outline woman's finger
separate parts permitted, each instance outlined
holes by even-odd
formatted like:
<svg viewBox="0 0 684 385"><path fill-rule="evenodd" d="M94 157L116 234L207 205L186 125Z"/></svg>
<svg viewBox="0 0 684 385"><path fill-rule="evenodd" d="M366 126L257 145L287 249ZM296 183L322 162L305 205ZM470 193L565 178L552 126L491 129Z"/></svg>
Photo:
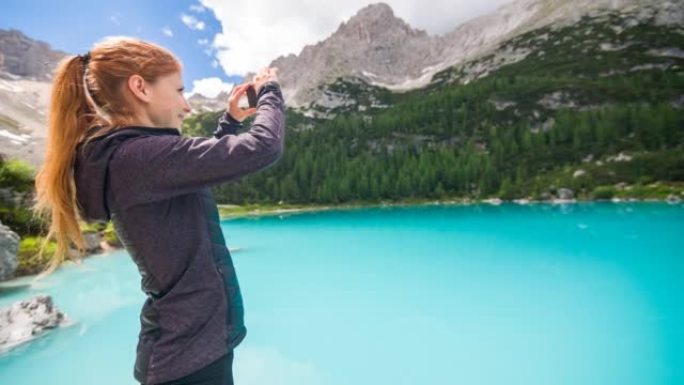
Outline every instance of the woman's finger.
<svg viewBox="0 0 684 385"><path fill-rule="evenodd" d="M234 94L237 95L244 91L246 88L248 84L244 84L237 86L235 89Z"/></svg>
<svg viewBox="0 0 684 385"><path fill-rule="evenodd" d="M232 100L230 101L235 101L239 100L239 97L246 93L246 91L247 87L252 83L246 83L238 86L234 88L233 92L230 98Z"/></svg>
<svg viewBox="0 0 684 385"><path fill-rule="evenodd" d="M239 98L239 97L243 92L244 94L244 87L240 86L238 86L235 90L234 95L233 93L234 98Z"/></svg>
<svg viewBox="0 0 684 385"><path fill-rule="evenodd" d="M240 86L238 85L233 88L230 94L229 99L230 100L234 99L235 95L238 93Z"/></svg>
<svg viewBox="0 0 684 385"><path fill-rule="evenodd" d="M236 92L237 91L244 89L249 86L251 82L247 82L242 84L241 84L234 88Z"/></svg>

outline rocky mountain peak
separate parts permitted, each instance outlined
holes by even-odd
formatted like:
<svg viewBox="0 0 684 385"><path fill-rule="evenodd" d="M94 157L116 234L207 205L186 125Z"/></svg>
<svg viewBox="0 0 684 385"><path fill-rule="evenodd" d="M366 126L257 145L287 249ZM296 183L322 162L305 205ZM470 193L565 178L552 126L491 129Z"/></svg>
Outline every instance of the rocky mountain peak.
<svg viewBox="0 0 684 385"><path fill-rule="evenodd" d="M367 6L361 9L352 17L346 22L342 23L332 38L339 38L360 41L366 43L385 39L389 37L423 36L427 34L424 31L412 28L410 25L400 18L396 17L391 7L385 3L376 3Z"/></svg>
<svg viewBox="0 0 684 385"><path fill-rule="evenodd" d="M18 30L13 29L7 30L0 29L0 70L13 75L40 80L49 80L52 76L52 72L60 60L68 54L60 51L53 50L50 45L44 42L31 39Z"/></svg>
<svg viewBox="0 0 684 385"><path fill-rule="evenodd" d="M389 19L394 18L394 13L392 9L388 4L383 2L374 3L360 9L354 17L355 18L363 19L364 18L372 20L377 19Z"/></svg>
<svg viewBox="0 0 684 385"><path fill-rule="evenodd" d="M302 106L321 97L319 85L332 83L336 78L345 76L362 77L383 84L400 84L414 77L419 77L426 63L429 65L439 49L439 39L431 37L423 30L413 28L403 20L395 16L393 10L385 3L375 3L363 8L345 22L328 38L315 44L304 47L298 55L281 56L270 64L280 69L279 77L284 88L284 94L291 106Z"/></svg>

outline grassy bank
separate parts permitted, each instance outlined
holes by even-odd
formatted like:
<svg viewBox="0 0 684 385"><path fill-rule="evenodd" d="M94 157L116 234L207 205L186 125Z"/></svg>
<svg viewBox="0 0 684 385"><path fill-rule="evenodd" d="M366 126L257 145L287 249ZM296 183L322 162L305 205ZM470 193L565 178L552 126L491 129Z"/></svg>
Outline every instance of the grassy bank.
<svg viewBox="0 0 684 385"><path fill-rule="evenodd" d="M382 201L378 202L362 201L354 201L346 203L321 205L315 204L290 204L286 203L278 204L218 205L220 217L226 219L272 215L329 210L349 209L384 206L397 206L431 204L474 204L486 202L487 200L501 198L497 196L490 196L480 199L476 199L461 197L452 197L439 199L413 198L394 201ZM633 201L664 201L670 196L675 196L684 201L684 183L655 183L647 185L617 185L597 186L590 194L579 194L575 199L580 202L589 201L604 201L608 200ZM524 197L532 202L551 203L553 201L546 201L533 197Z"/></svg>

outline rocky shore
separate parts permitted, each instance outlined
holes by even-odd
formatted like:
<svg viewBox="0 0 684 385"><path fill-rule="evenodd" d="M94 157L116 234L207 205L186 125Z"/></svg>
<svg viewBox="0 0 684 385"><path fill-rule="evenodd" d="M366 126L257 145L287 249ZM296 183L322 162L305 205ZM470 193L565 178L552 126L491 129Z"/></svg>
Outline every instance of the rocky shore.
<svg viewBox="0 0 684 385"><path fill-rule="evenodd" d="M455 199L418 199L395 202L389 201L377 203L366 202L332 205L253 205L248 207L235 205L218 205L222 219L234 219L248 217L268 216L331 210L356 209L364 208L421 205L467 205L484 204L499 205L507 202L521 205L534 204L568 204L582 202L611 202L615 203L626 202L666 202L672 204L681 203L684 199L684 195L669 194L665 199L647 198L646 199L613 197L609 199L589 199L577 198L571 189L559 189L557 194L546 194L540 199L524 198L505 200L497 197L482 199L471 199L467 198Z"/></svg>

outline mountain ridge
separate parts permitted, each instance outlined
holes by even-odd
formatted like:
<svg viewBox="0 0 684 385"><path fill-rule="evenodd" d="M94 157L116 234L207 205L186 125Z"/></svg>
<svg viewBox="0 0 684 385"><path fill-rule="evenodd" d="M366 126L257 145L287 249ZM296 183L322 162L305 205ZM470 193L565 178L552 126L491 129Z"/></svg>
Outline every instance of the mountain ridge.
<svg viewBox="0 0 684 385"><path fill-rule="evenodd" d="M331 83L338 77L353 76L358 77L370 84L398 92L427 86L435 74L445 69L484 54L496 48L499 43L530 30L553 24L560 26L575 22L585 15L599 14L607 11L642 7L643 13L637 18L644 19L654 16L659 24L676 24L684 21L684 12L672 0L607 0L570 2L563 0L518 0L503 5L492 13L475 18L457 26L445 35L431 36L423 31L413 28L401 19L396 17L390 7L384 3L375 3L361 9L327 38L314 44L305 46L298 55L292 54L276 58L270 65L278 68L284 95L291 107L306 108L323 96L318 86ZM365 33L375 29L361 26L383 25L382 34ZM379 53L368 60L364 60L369 51ZM367 43L348 47L347 41ZM407 38L402 39L402 32L406 34ZM359 41L358 36L367 37Z"/></svg>

